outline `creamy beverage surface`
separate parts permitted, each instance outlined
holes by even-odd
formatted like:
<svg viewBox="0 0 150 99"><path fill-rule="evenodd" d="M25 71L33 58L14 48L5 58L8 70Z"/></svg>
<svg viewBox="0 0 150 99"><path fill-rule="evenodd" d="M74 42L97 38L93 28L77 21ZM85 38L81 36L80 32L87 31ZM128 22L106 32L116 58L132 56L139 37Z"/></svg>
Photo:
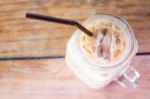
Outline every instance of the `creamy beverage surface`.
<svg viewBox="0 0 150 99"><path fill-rule="evenodd" d="M120 26L122 25L118 23L114 23L114 21L106 19L102 19L102 20L94 24L89 25L87 28L92 32L93 32L94 36L91 37L83 33L80 36L80 47L82 52L84 56L88 61L97 65L104 66L109 66L113 64L117 63L123 59L125 57L128 50L129 43L127 39L128 39L127 36L126 31Z"/></svg>

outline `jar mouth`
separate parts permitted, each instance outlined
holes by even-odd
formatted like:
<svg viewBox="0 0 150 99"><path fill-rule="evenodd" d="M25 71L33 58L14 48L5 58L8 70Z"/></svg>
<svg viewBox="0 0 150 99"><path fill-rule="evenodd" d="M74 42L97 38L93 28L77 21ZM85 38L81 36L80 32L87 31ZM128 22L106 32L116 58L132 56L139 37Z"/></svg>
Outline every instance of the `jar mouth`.
<svg viewBox="0 0 150 99"><path fill-rule="evenodd" d="M120 21L122 24L123 22L123 24L128 31L127 35L131 38L129 42L129 47L130 47L125 57L123 57L123 59L116 63L111 65L105 66L100 65L96 64L93 63L86 59L86 57L84 56L82 51L81 50L80 45L79 43L79 48L81 52L86 61L94 67L99 68L97 69L109 68L113 68L121 65L122 64L123 64L128 60L131 55L132 51L133 52L135 44L134 46L135 42L135 40L134 33L131 27L127 22L128 21L126 21L122 18L118 16L116 16L109 14L96 13L96 14L91 17L84 22L83 25L86 26L84 25L88 24L88 22L92 21L93 18L97 17L101 18L101 17L105 18L105 16L107 20L107 17L110 17ZM81 30L78 36L79 39L82 33Z"/></svg>

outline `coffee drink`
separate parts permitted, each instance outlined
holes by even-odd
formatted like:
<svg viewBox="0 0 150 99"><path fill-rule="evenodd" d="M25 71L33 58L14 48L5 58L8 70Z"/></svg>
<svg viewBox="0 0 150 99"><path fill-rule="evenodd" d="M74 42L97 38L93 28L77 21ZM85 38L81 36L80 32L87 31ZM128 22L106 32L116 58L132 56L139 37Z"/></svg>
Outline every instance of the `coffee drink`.
<svg viewBox="0 0 150 99"><path fill-rule="evenodd" d="M138 49L137 42L134 36L133 32L131 28L127 23L127 22L119 17L117 17L110 15L101 14L97 14L92 17L86 21L85 21L83 25L93 33L93 36L89 36L82 32L82 31L78 30L74 33L68 42L66 52L66 62L67 64L80 80L90 87L96 89L104 87L112 81L116 79L121 75L125 73L130 67L129 63L135 55Z"/></svg>

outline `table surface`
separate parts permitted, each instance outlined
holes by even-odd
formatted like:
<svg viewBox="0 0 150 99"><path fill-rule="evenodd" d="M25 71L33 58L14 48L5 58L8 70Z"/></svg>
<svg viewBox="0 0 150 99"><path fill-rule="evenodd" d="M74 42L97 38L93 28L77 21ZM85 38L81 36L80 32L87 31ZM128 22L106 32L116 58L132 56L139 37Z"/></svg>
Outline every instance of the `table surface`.
<svg viewBox="0 0 150 99"><path fill-rule="evenodd" d="M127 99L150 99L150 60L150 20L150 0L95 0L0 0L0 98L3 99L47 99L89 99ZM139 86L135 89L124 89L113 83L109 85L105 88L97 90L90 89L79 80L73 74L66 65L64 61L65 53L65 47L67 42L69 38L77 28L61 25L60 24L37 21L25 18L25 12L34 12L42 14L72 19L79 21L80 23L84 22L87 18L96 13L107 13L117 15L122 17L127 20L132 27L135 33L135 36L138 41L139 45L139 49L138 54L134 59L131 64L138 70L141 75L139 82Z"/></svg>

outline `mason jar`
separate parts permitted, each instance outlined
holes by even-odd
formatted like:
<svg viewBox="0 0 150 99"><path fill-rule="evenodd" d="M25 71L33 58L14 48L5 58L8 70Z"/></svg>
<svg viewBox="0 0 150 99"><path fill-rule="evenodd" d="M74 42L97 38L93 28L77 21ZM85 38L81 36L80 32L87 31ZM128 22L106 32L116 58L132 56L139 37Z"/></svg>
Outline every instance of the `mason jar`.
<svg viewBox="0 0 150 99"><path fill-rule="evenodd" d="M107 20L111 20L112 22L116 22L118 23L120 27L124 29L127 37L128 39L128 50L123 59L115 64L110 65L108 66L104 66L99 64L95 64L88 60L86 58L83 54L81 50L80 42L80 38L83 32L79 30L76 30L73 34L69 40L67 44L66 51L66 55L65 59L66 63L68 66L77 77L88 86L91 88L97 89L102 88L109 84L110 82L114 81L116 82L124 88L131 87L133 88L137 86L137 82L140 76L139 74L130 64L132 60L135 56L138 50L138 44L136 39L135 38L134 33L131 27L124 19L117 16L115 16L107 14L95 14L84 22L83 24L88 30L89 26L90 26L95 24L103 19Z"/></svg>

